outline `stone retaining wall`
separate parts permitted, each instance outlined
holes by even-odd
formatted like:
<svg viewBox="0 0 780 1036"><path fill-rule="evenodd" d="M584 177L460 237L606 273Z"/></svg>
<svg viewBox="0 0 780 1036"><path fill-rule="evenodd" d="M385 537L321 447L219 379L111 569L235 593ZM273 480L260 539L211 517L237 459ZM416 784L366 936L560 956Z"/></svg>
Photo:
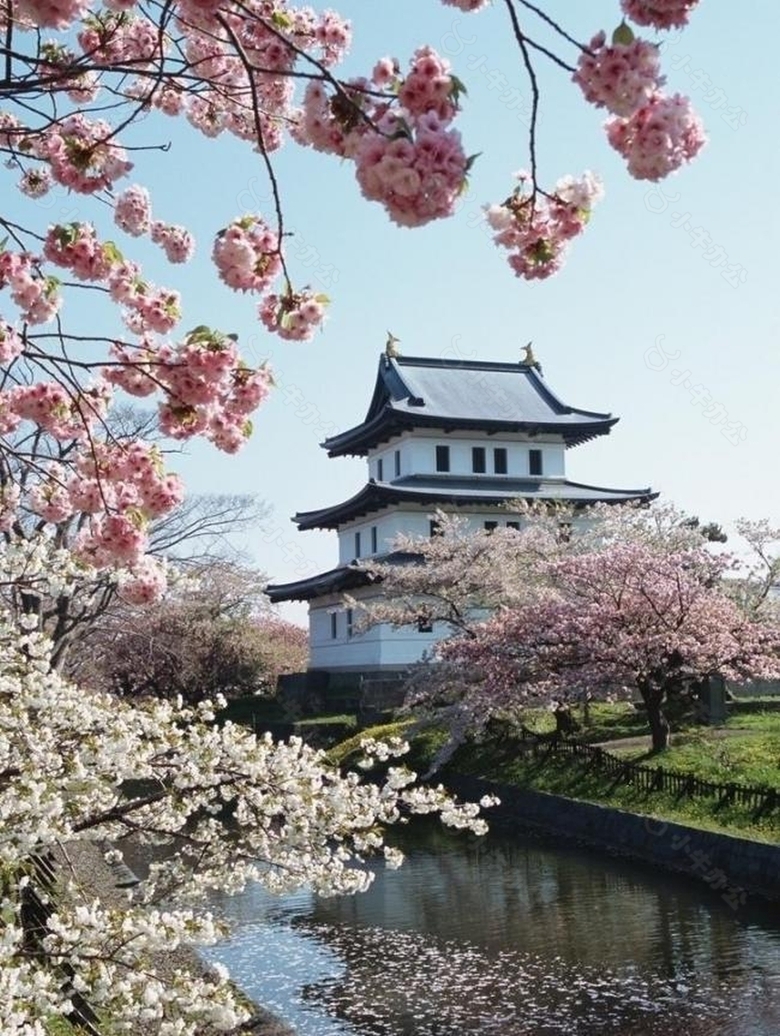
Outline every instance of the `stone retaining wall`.
<svg viewBox="0 0 780 1036"><path fill-rule="evenodd" d="M707 831L607 807L469 777L448 777L448 788L462 798L475 801L485 794L496 794L502 804L485 812L491 824L510 829L535 829L580 842L597 849L634 858L658 867L695 876L723 895L725 901L737 907L745 902L749 892L771 899L780 899L780 846Z"/></svg>

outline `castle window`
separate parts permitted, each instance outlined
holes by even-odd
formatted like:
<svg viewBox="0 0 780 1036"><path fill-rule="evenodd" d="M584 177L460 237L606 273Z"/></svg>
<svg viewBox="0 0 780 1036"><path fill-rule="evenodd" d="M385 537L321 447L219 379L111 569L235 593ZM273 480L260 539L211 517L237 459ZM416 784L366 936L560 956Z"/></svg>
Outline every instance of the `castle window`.
<svg viewBox="0 0 780 1036"><path fill-rule="evenodd" d="M417 620L417 630L421 633L431 633L433 629L432 623L429 617L422 613Z"/></svg>
<svg viewBox="0 0 780 1036"><path fill-rule="evenodd" d="M354 557L358 559L361 555L361 533L357 531L354 535Z"/></svg>
<svg viewBox="0 0 780 1036"><path fill-rule="evenodd" d="M436 446L436 472L450 472L450 451L449 446Z"/></svg>
<svg viewBox="0 0 780 1036"><path fill-rule="evenodd" d="M372 525L371 530L371 553L376 555L378 548L378 544L377 527Z"/></svg>
<svg viewBox="0 0 780 1036"><path fill-rule="evenodd" d="M338 633L338 617L336 612L330 612L330 635L331 639L337 639Z"/></svg>
<svg viewBox="0 0 780 1036"><path fill-rule="evenodd" d="M519 531L520 525L519 521L507 521L506 525L507 528Z"/></svg>
<svg viewBox="0 0 780 1036"><path fill-rule="evenodd" d="M493 469L495 474L507 474L508 467L507 464L507 449L500 447L493 450Z"/></svg>
<svg viewBox="0 0 780 1036"><path fill-rule="evenodd" d="M529 452L529 473L532 475L539 476L543 474L542 454L542 450L538 449L531 449Z"/></svg>
<svg viewBox="0 0 780 1036"><path fill-rule="evenodd" d="M383 480L383 459L379 458L377 461L377 480L382 483Z"/></svg>
<svg viewBox="0 0 780 1036"><path fill-rule="evenodd" d="M349 639L353 636L354 628L354 616L352 608L346 608L346 634Z"/></svg>
<svg viewBox="0 0 780 1036"><path fill-rule="evenodd" d="M394 450L394 469L396 478L400 477L401 473L401 450Z"/></svg>
<svg viewBox="0 0 780 1036"><path fill-rule="evenodd" d="M475 473L484 473L486 470L486 451L484 447L472 447L472 471Z"/></svg>
<svg viewBox="0 0 780 1036"><path fill-rule="evenodd" d="M430 537L441 535L441 530L440 523L434 519L429 520L429 533Z"/></svg>
<svg viewBox="0 0 780 1036"><path fill-rule="evenodd" d="M498 522L490 520L484 522L484 527L485 531L489 533L495 530L498 526Z"/></svg>

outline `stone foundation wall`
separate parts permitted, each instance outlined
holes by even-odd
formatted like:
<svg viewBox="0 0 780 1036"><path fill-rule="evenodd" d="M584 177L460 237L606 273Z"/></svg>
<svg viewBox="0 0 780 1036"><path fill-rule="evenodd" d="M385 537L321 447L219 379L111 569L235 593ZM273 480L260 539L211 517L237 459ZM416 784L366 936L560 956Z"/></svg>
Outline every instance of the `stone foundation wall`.
<svg viewBox="0 0 780 1036"><path fill-rule="evenodd" d="M749 893L780 900L780 846L706 831L619 810L540 792L525 790L476 778L452 777L447 782L450 789L464 799L477 800L484 794L496 794L501 800L501 805L485 811L490 823L506 829L535 829L583 843L597 849L634 858L658 867L694 876L706 883L734 907L744 904Z"/></svg>

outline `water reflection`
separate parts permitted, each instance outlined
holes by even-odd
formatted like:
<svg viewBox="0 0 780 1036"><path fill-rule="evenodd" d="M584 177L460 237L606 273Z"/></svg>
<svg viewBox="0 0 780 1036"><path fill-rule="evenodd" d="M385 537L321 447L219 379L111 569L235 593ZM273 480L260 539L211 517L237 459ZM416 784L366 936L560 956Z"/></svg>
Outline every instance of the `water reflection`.
<svg viewBox="0 0 780 1036"><path fill-rule="evenodd" d="M379 873L372 889L360 896L323 899L304 894L276 900L256 890L223 904L224 912L238 924L235 938L215 951L249 993L293 1023L301 1036L525 1036L553 1034L651 1036L683 1031L689 1036L774 1036L780 1033L780 925L764 910L758 920L736 913L696 884L579 851L493 835L486 839L452 838L432 828L419 828L408 836L408 861L400 871Z"/></svg>

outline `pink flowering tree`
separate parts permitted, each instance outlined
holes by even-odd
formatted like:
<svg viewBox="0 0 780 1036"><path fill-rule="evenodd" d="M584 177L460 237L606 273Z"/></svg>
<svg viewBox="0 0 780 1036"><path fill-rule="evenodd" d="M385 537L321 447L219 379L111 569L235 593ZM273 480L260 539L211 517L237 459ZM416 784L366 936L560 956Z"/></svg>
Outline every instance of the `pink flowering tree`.
<svg viewBox="0 0 780 1036"><path fill-rule="evenodd" d="M727 584L734 563L725 556L715 556L702 547L665 550L648 543L628 542L551 561L549 586L531 603L503 609L473 631L473 636L445 641L441 646L441 657L479 672L475 695L486 709L530 699L564 699L586 691L601 696L640 696L646 708L654 752L668 746L670 729L662 707L672 696L712 675L738 679L780 676L780 626L773 617L760 618L742 608Z"/></svg>
<svg viewBox="0 0 780 1036"><path fill-rule="evenodd" d="M84 630L63 672L83 686L134 700L150 697L173 700L179 697L190 705L222 695L225 699L263 692L273 694L280 673L305 670L308 657L307 632L272 613L262 589L266 578L254 569L234 563L214 560L188 570L188 575L157 604L138 606L117 600Z"/></svg>
<svg viewBox="0 0 780 1036"><path fill-rule="evenodd" d="M338 77L354 28L336 12L296 6L286 0L183 0L172 6L109 0L103 8L88 0L4 0L0 14L5 56L0 87L0 145L7 177L29 198L40 198L54 185L78 195L85 219L31 228L0 214L0 358L5 374L0 390L0 435L45 433L64 445L62 452L20 485L0 454L0 529L9 530L21 504L50 521L86 515L74 550L79 562L100 571L120 569L134 579L139 597L160 599L165 574L148 555L148 525L180 504L184 486L147 440L115 442L105 420L118 392L154 403L160 432L179 443L200 435L228 454L238 451L251 433L251 416L273 386L270 370L246 365L234 335L211 326L182 327L183 301L176 291L152 280L133 255L135 241L144 237L159 247L162 266L190 261L195 245L190 231L167 221L144 182L135 124L152 112L184 121L209 140L231 134L258 154L270 188L271 205L216 228L207 248L217 275L228 287L254 300L262 327L283 339L305 341L322 325L328 300L296 279L285 252L284 185L277 172L276 153L286 140L333 155L353 168L359 191L402 227L416 227L453 214L473 160L456 126L466 88L447 60L423 44L409 58L381 57L361 77ZM595 175L562 176L549 188L541 182L537 158L538 61L553 61L582 90L585 100L608 111L607 139L624 155L631 176L658 181L694 157L704 142L703 128L686 98L664 93L659 44L633 33L684 26L697 0L622 0L615 31L580 43L542 9L526 0L440 0L477 17L505 17L530 80L532 101L527 171L505 201L487 207L487 217L516 275L543 278L559 269L570 241L583 231L602 188ZM78 296L101 299L100 325L79 334L71 319ZM533 35L540 18L560 42L560 54L539 45Z"/></svg>
<svg viewBox="0 0 780 1036"><path fill-rule="evenodd" d="M452 734L448 752L466 732L481 728L492 716L594 696L640 696L645 702L656 748L666 743L669 731L662 707L669 699L709 676L760 677L775 671L780 615L772 592L780 570L780 531L766 522L739 521L732 554L723 553L724 532L714 523L704 523L668 504L656 503L649 507L597 505L587 510L509 503L519 529L472 530L465 519L437 513L438 536L397 538L392 556L385 561L366 560L360 565L377 585L373 597L349 600L364 624L387 623L397 628L425 623L439 637L429 662L411 676L406 704L413 712L447 722Z"/></svg>

